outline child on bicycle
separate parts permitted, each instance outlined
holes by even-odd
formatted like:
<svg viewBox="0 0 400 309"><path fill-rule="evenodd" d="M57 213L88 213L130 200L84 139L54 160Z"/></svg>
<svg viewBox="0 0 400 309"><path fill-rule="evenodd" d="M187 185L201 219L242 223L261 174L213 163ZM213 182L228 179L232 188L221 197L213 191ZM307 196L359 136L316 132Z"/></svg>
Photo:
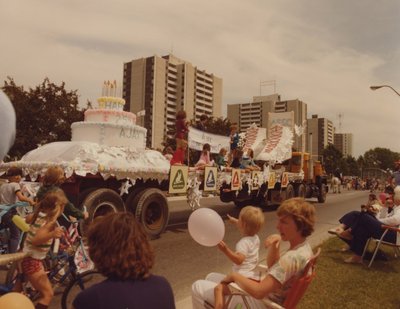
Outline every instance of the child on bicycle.
<svg viewBox="0 0 400 309"><path fill-rule="evenodd" d="M58 189L50 192L38 203L33 214L29 219L31 226L23 245L23 252L27 252L27 256L23 259L21 264L23 273L35 289L41 293L41 295L35 308L38 309L46 309L50 303L54 294L52 287L43 266L42 261L46 256L50 248L52 243L55 238L60 238L64 233L63 229L57 225L57 219L62 213L68 201L62 190Z"/></svg>
<svg viewBox="0 0 400 309"><path fill-rule="evenodd" d="M20 183L22 178L22 171L20 168L12 167L7 171L7 175L9 182L4 184L0 188L0 203L12 205L19 201L27 202L31 205L35 204L33 200L29 198L24 196L21 191ZM8 252L13 253L17 252L18 247L20 239L21 232L19 228L14 224L12 220L13 216L17 214L17 210L14 208L7 212L0 220L3 225L9 228L10 234L9 242L8 247Z"/></svg>
<svg viewBox="0 0 400 309"><path fill-rule="evenodd" d="M260 208L250 206L246 206L240 211L239 220L228 215L229 222L236 224L239 230L243 236L236 245L235 251L229 248L223 240L218 244L218 248L233 262L232 270L241 274L246 277L250 278L257 281L261 279L259 274L254 271L258 263L260 240L257 234L264 223L264 216ZM229 292L226 285L218 284L214 289L215 300L214 309L222 309L224 305L224 295L228 294ZM217 282L221 282L224 277L225 276L221 274L212 273L207 276L206 280Z"/></svg>
<svg viewBox="0 0 400 309"><path fill-rule="evenodd" d="M60 185L65 181L64 172L62 168L57 166L53 166L48 168L43 178L43 185L39 189L36 195L36 200L41 201L45 197L47 193L57 190L61 190ZM82 211L76 208L69 200L65 206L64 215L68 217L73 217L77 219L87 219L89 214L85 211ZM61 222L64 226L65 221L61 220Z"/></svg>

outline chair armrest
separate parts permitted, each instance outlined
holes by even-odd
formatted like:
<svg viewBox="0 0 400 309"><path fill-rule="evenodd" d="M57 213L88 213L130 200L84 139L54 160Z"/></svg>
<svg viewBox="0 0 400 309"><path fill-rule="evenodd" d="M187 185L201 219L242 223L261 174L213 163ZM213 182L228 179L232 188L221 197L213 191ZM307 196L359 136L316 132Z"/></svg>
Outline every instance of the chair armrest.
<svg viewBox="0 0 400 309"><path fill-rule="evenodd" d="M400 228L394 226L382 225L383 230L384 229L393 230L397 232L400 232Z"/></svg>

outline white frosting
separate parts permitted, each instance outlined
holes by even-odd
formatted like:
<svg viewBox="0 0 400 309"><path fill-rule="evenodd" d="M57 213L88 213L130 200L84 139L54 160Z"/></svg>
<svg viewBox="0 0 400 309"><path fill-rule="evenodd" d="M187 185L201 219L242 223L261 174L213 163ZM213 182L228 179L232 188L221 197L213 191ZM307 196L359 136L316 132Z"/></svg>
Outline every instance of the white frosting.
<svg viewBox="0 0 400 309"><path fill-rule="evenodd" d="M100 122L76 122L71 125L72 133L72 141L86 141L96 143L100 145L109 146L134 147L140 150L144 150L146 146L146 129L142 127L134 125L124 125Z"/></svg>
<svg viewBox="0 0 400 309"><path fill-rule="evenodd" d="M27 153L21 160L7 163L0 164L0 174L12 166L23 168L25 175L30 175L32 179L36 179L39 175L43 175L49 166L57 165L62 167L65 170L67 178L74 173L84 177L87 173L94 174L100 173L104 179L114 176L118 179L130 178L131 179L156 179L160 181L168 179L170 164L168 160L158 151L150 150L139 150L135 148L127 147L116 147L102 146L96 143L84 142L64 141L66 142L56 142L44 145Z"/></svg>
<svg viewBox="0 0 400 309"><path fill-rule="evenodd" d="M118 124L123 125L136 125L136 115L132 113L123 111L112 110L106 109L89 109L84 112L86 122L101 122Z"/></svg>

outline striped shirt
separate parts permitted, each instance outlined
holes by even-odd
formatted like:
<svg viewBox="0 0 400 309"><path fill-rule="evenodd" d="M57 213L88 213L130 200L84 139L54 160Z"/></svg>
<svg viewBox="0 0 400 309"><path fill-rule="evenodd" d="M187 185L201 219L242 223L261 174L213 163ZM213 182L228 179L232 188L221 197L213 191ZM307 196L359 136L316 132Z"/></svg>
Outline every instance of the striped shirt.
<svg viewBox="0 0 400 309"><path fill-rule="evenodd" d="M30 257L41 260L45 258L51 246L53 239L49 239L46 243L38 245L33 245L32 242L33 239L36 235L38 230L42 227L47 223L46 214L39 212L38 216L34 223L30 225L30 229L28 232L26 239L24 243L23 252L27 252Z"/></svg>

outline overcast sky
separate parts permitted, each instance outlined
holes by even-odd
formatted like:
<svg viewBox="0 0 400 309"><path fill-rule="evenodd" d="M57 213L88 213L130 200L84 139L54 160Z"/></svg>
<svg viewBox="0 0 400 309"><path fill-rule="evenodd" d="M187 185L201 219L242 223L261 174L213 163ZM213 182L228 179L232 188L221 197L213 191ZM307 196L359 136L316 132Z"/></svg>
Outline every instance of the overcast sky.
<svg viewBox="0 0 400 309"><path fill-rule="evenodd" d="M204 1L176 0L150 1L146 0L18 0L10 1L0 0L0 73L1 85L8 75L19 85L30 87L40 84L46 76L55 84L65 80L67 89L77 90L83 105L87 99L94 101L101 93L102 81L116 79L121 86L123 63L138 58L170 53L222 78L224 114L226 115L226 104L248 102L255 96L260 94L260 81L276 80L276 90L283 100L300 99L308 104L308 116L315 114L332 120L338 132L339 126L339 114L343 114L341 132L354 134L354 157L374 147L384 147L400 152L399 131L400 97L388 87L372 92L368 86L388 84L400 92L400 0L249 0L245 1L225 0ZM265 86L261 88L261 95L273 94L274 86Z"/></svg>

